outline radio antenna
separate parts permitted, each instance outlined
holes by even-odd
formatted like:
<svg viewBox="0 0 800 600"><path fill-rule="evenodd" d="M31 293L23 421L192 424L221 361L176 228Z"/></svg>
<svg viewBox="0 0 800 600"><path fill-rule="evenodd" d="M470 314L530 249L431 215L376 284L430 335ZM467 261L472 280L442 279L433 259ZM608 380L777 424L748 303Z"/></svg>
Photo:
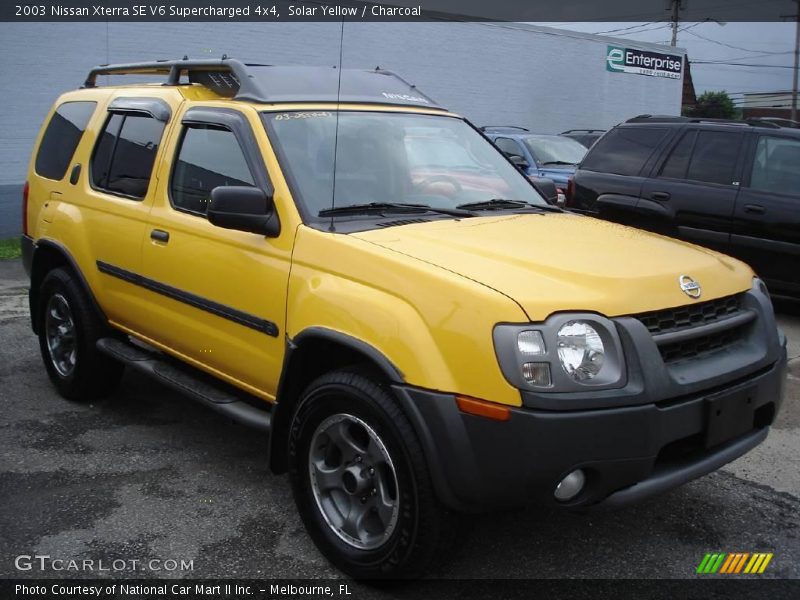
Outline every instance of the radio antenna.
<svg viewBox="0 0 800 600"><path fill-rule="evenodd" d="M333 167L332 189L331 200L331 210L335 207L336 176L337 170L338 141L339 121L341 90L343 46L344 25L345 21L343 15L341 23L340 39L339 58L338 71L337 94L337 98L335 116L335 137L334 144ZM334 218L334 214L331 212L331 219L328 231L335 232Z"/></svg>

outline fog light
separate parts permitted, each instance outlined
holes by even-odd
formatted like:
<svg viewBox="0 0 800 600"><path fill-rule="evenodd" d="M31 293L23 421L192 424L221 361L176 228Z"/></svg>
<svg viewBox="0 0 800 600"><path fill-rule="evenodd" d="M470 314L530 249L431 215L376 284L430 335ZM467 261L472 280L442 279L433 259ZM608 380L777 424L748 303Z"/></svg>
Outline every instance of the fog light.
<svg viewBox="0 0 800 600"><path fill-rule="evenodd" d="M524 363L522 366L522 372L523 376L527 382L537 386L546 387L550 387L552 384L550 368L549 363Z"/></svg>
<svg viewBox="0 0 800 600"><path fill-rule="evenodd" d="M563 502L570 500L579 494L583 488L585 483L585 477L584 473L580 468L569 473L557 486L554 492L555 499Z"/></svg>

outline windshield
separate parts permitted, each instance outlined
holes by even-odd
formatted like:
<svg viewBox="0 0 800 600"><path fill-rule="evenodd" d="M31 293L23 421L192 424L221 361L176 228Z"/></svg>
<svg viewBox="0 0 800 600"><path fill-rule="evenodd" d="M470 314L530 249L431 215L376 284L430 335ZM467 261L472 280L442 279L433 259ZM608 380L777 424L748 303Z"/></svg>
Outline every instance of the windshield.
<svg viewBox="0 0 800 600"><path fill-rule="evenodd" d="M528 136L524 138L524 142L539 164L544 165L574 165L579 163L587 152L587 148L573 139L561 136Z"/></svg>
<svg viewBox="0 0 800 600"><path fill-rule="evenodd" d="M450 117L384 112L339 112L338 143L336 139L336 113L332 111L300 112L267 113L263 115L269 134L305 219L311 221L324 221L319 212L335 208L373 203L413 204L451 210L463 204L500 199L511 199L542 206L548 205L522 174L501 155L487 140L461 119ZM335 198L334 193L334 149L336 153Z"/></svg>

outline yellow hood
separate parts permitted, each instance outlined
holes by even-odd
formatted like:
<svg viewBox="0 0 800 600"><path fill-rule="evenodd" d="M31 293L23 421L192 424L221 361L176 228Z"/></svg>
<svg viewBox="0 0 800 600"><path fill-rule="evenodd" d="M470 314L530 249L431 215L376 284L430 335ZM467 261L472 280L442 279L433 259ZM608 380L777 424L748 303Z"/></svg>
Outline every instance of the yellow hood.
<svg viewBox="0 0 800 600"><path fill-rule="evenodd" d="M351 235L385 248L439 266L494 289L516 301L535 322L556 311L577 310L598 312L608 316L632 314L704 301L733 294L751 288L753 273L744 263L707 249L617 224L577 215L548 213L499 216L437 221L362 232ZM690 299L681 289L678 282L680 275L689 275L702 286L702 294L699 300Z"/></svg>

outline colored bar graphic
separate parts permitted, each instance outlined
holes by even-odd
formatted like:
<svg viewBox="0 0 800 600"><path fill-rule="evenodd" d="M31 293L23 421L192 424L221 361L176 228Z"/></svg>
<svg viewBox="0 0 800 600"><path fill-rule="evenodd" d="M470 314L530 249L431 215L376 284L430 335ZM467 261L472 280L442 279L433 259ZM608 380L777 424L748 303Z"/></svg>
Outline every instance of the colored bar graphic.
<svg viewBox="0 0 800 600"><path fill-rule="evenodd" d="M716 573L719 569L722 563L726 556L726 554L725 553L721 553L714 566L711 572L712 573Z"/></svg>
<svg viewBox="0 0 800 600"><path fill-rule="evenodd" d="M732 565L738 558L739 554L729 554L728 557L723 564L720 570L720 573L728 573Z"/></svg>
<svg viewBox="0 0 800 600"><path fill-rule="evenodd" d="M741 558L739 562L737 564L734 572L737 574L741 571L746 561L749 556L749 553L744 553Z"/></svg>
<svg viewBox="0 0 800 600"><path fill-rule="evenodd" d="M707 565L711 557L711 553L706 553L703 559L700 564L697 568L696 573L699 574L704 573Z"/></svg>
<svg viewBox="0 0 800 600"><path fill-rule="evenodd" d="M771 560L773 556L773 553L767 553L763 561L758 572L760 574L764 572L767 566Z"/></svg>
<svg viewBox="0 0 800 600"><path fill-rule="evenodd" d="M764 572L774 555L773 553L706 553L696 570L696 574L713 574L717 573L724 574L760 574Z"/></svg>

